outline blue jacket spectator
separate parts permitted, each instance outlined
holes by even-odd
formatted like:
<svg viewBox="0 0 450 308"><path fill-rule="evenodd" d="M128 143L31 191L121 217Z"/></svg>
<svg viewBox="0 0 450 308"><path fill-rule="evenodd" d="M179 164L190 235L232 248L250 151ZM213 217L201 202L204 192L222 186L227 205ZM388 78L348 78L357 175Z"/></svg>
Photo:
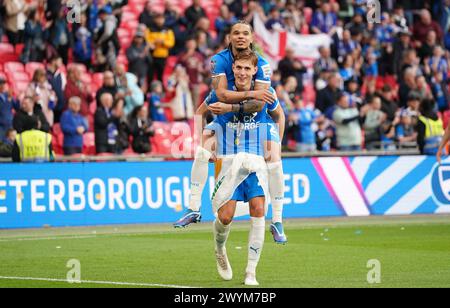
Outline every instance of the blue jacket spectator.
<svg viewBox="0 0 450 308"><path fill-rule="evenodd" d="M61 57L57 56L54 56L49 59L47 66L47 79L57 97L57 103L54 109L55 121L57 123L59 122L61 115L63 111L66 106L66 101L64 93L65 88L67 83L66 76L62 73L60 69L63 65Z"/></svg>
<svg viewBox="0 0 450 308"><path fill-rule="evenodd" d="M5 91L6 80L5 80L0 77L0 141L5 137L6 131L12 127L13 115L12 111L14 107L18 107L19 103L11 97L9 93Z"/></svg>
<svg viewBox="0 0 450 308"><path fill-rule="evenodd" d="M167 118L166 118L162 102L161 103L161 98L163 90L161 82L157 81L154 81L151 86L151 94L149 94L150 119L154 122L167 122Z"/></svg>
<svg viewBox="0 0 450 308"><path fill-rule="evenodd" d="M296 136L297 146L297 151L304 153L309 152L313 152L317 149L315 132L313 128L317 116L312 108L305 108L301 99L297 104L297 108L294 112L296 118L297 128Z"/></svg>
<svg viewBox="0 0 450 308"><path fill-rule="evenodd" d="M82 153L83 143L83 135L88 129L88 124L86 119L79 114L81 106L81 99L77 97L72 97L69 101L69 109L62 114L61 121L61 128L64 134L64 142L63 146L65 155L69 155L78 154Z"/></svg>
<svg viewBox="0 0 450 308"><path fill-rule="evenodd" d="M332 34L332 32L335 28L337 24L337 17L335 13L331 12L331 8L329 3L325 2L322 5L321 10L317 11L313 16L311 24L311 28L313 33L318 34Z"/></svg>

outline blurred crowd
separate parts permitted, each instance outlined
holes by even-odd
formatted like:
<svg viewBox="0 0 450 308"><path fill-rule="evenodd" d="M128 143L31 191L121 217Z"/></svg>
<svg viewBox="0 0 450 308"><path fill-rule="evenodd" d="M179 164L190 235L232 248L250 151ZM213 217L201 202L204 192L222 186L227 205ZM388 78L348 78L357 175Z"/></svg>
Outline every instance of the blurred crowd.
<svg viewBox="0 0 450 308"><path fill-rule="evenodd" d="M131 147L135 153L151 153L155 122L188 122L193 120L195 111L209 91L210 79L209 58L228 46L227 33L234 22L243 19L251 23L257 14L270 31L287 31L300 34L328 34L333 44L319 48L320 57L312 66L297 58L295 50L288 49L273 73L272 84L286 113L288 131L283 142L286 150L303 152L369 149L396 150L402 148L418 148L424 153L430 133L429 123L447 122L450 98L448 84L450 36L450 1L410 1L394 0L382 1L380 14L374 14L375 22L368 22L369 6L366 0L260 0L192 1L192 5L181 11L174 1L166 1L161 9L151 0L144 4L141 0L81 0L81 15L74 15L66 0L0 0L0 38L21 49L19 61L23 63L42 63L46 66L36 69L27 88L20 93L13 92L8 75L0 75L0 154L6 156L16 134L23 132L31 118L37 121L39 130L50 132L58 125L64 137L63 150L66 155L83 153L83 134L94 132L96 152L120 154ZM131 5L135 9L141 7L136 21L129 22L128 9ZM218 6L213 20L205 3Z"/></svg>

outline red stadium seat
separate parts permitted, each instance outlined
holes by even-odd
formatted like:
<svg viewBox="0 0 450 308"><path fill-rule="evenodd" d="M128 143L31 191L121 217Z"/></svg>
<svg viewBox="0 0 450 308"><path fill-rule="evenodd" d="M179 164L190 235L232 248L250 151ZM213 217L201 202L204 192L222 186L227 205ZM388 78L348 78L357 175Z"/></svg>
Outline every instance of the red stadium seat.
<svg viewBox="0 0 450 308"><path fill-rule="evenodd" d="M25 70L31 78L33 77L34 73L37 69L41 69L45 70L46 69L44 64L43 63L35 62L30 62L25 65Z"/></svg>
<svg viewBox="0 0 450 308"><path fill-rule="evenodd" d="M96 154L95 143L95 135L93 132L89 132L83 135L83 154L88 155L94 155Z"/></svg>
<svg viewBox="0 0 450 308"><path fill-rule="evenodd" d="M14 46L8 43L0 43L0 55L7 54L11 54L15 53L15 51Z"/></svg>
<svg viewBox="0 0 450 308"><path fill-rule="evenodd" d="M122 23L121 28L125 28L129 30L131 35L134 35L139 25L139 22L136 20L130 20L128 21L122 21Z"/></svg>
<svg viewBox="0 0 450 308"><path fill-rule="evenodd" d="M4 64L4 68L5 72L25 72L25 69L23 64L19 62L8 62Z"/></svg>
<svg viewBox="0 0 450 308"><path fill-rule="evenodd" d="M21 82L19 81L29 82L31 78L26 72L23 72L19 71L17 72L8 72L7 74L9 78L10 81L11 79L11 82Z"/></svg>
<svg viewBox="0 0 450 308"><path fill-rule="evenodd" d="M96 88L101 88L103 84L103 73L94 73L92 76L92 82L98 87Z"/></svg>
<svg viewBox="0 0 450 308"><path fill-rule="evenodd" d="M15 95L18 96L22 94L27 90L29 83L30 82L21 81L17 81L13 83L10 83L11 88L12 88Z"/></svg>
<svg viewBox="0 0 450 308"><path fill-rule="evenodd" d="M83 73L87 73L87 69L85 65L80 63L70 63L69 65L68 63L67 70L69 70L73 67L78 67L79 70Z"/></svg>

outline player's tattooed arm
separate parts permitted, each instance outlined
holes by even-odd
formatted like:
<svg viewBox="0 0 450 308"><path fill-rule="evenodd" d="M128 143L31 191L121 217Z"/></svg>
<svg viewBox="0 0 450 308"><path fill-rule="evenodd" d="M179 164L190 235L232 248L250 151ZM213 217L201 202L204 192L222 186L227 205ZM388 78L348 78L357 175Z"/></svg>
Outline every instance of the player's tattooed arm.
<svg viewBox="0 0 450 308"><path fill-rule="evenodd" d="M219 100L220 101L227 104L237 104L245 100L255 99L263 101L269 103L275 102L275 96L267 89L260 89L252 91L245 91L241 92L233 91L228 90L228 84L227 80L225 76L218 76L213 78L212 83L213 89L214 89Z"/></svg>
<svg viewBox="0 0 450 308"><path fill-rule="evenodd" d="M239 104L233 104L232 107L232 111L236 113L242 112L246 113L250 113L261 112L263 109L265 104L263 101L255 100L249 100L242 105L242 111L241 109L241 105Z"/></svg>

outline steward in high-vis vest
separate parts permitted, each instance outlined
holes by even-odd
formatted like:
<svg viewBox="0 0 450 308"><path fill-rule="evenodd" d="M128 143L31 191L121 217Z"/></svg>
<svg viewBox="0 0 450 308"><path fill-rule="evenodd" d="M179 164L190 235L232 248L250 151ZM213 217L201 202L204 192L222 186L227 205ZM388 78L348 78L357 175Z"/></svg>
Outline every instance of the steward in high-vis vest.
<svg viewBox="0 0 450 308"><path fill-rule="evenodd" d="M421 154L424 155L430 155L434 156L438 153L442 140L444 133L443 121L442 121L434 110L435 101L429 100L423 100L420 107L420 113L417 130L418 132L418 140L417 140Z"/></svg>
<svg viewBox="0 0 450 308"><path fill-rule="evenodd" d="M54 160L54 154L52 148L52 136L49 134L39 130L37 130L38 124L38 120L34 118L27 126L28 130L27 130L22 133L17 135L15 145L14 143L13 153L12 157L14 162L49 162Z"/></svg>

